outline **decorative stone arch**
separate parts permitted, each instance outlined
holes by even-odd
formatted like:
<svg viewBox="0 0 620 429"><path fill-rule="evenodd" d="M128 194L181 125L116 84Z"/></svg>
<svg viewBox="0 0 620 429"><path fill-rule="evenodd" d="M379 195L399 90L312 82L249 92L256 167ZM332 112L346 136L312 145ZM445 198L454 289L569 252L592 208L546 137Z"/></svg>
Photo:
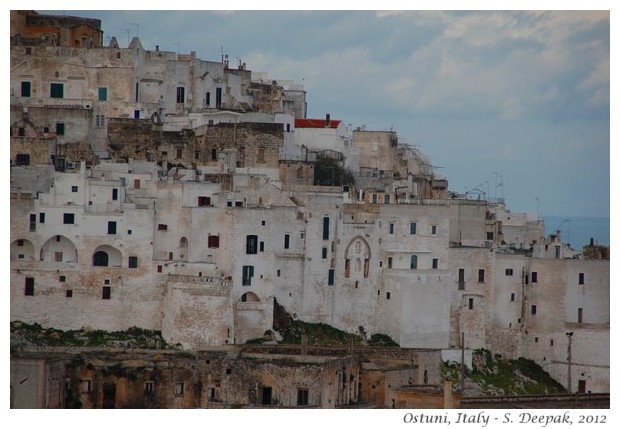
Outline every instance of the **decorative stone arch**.
<svg viewBox="0 0 620 429"><path fill-rule="evenodd" d="M188 241L186 237L182 237L179 241L178 250L179 260L186 262L188 261L188 256L189 248Z"/></svg>
<svg viewBox="0 0 620 429"><path fill-rule="evenodd" d="M109 267L122 267L122 255L120 251L112 246L108 245L102 245L97 247L93 253L92 261L94 266Z"/></svg>
<svg viewBox="0 0 620 429"><path fill-rule="evenodd" d="M256 293L252 292L246 292L240 297L239 302L261 302L261 301L259 297Z"/></svg>
<svg viewBox="0 0 620 429"><path fill-rule="evenodd" d="M345 278L349 278L352 277L351 271L353 270L353 277L362 278L368 278L370 265L371 253L370 247L367 241L361 236L355 236L348 244L345 250Z"/></svg>
<svg viewBox="0 0 620 429"><path fill-rule="evenodd" d="M45 242L40 251L40 261L49 262L67 262L78 263L78 254L77 249L71 240L64 236L60 235L54 235Z"/></svg>
<svg viewBox="0 0 620 429"><path fill-rule="evenodd" d="M11 242L10 253L10 261L34 261L35 257L35 251L34 246L29 240L25 239L18 239Z"/></svg>

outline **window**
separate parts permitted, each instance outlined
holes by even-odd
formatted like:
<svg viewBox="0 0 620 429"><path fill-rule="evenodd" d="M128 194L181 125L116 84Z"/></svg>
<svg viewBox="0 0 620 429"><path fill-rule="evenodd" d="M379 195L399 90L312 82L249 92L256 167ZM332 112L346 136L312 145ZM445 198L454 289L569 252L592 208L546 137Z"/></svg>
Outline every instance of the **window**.
<svg viewBox="0 0 620 429"><path fill-rule="evenodd" d="M265 163L265 150L264 148L260 148L258 149L257 158L257 162L260 163Z"/></svg>
<svg viewBox="0 0 620 429"><path fill-rule="evenodd" d="M182 396L184 393L184 382L177 382L175 386L175 395L180 396Z"/></svg>
<svg viewBox="0 0 620 429"><path fill-rule="evenodd" d="M118 189L114 188L112 190L112 200L118 200Z"/></svg>
<svg viewBox="0 0 620 429"><path fill-rule="evenodd" d="M389 300L391 299L391 294L390 292L386 292L386 299Z"/></svg>
<svg viewBox="0 0 620 429"><path fill-rule="evenodd" d="M222 102L222 88L216 88L216 108L221 108Z"/></svg>
<svg viewBox="0 0 620 429"><path fill-rule="evenodd" d="M21 96L24 97L30 97L31 95L31 82L25 81L23 82L21 82Z"/></svg>
<svg viewBox="0 0 620 429"><path fill-rule="evenodd" d="M195 159L199 159L200 157L200 151L195 151L194 153L194 157Z"/></svg>
<svg viewBox="0 0 620 429"><path fill-rule="evenodd" d="M145 393L153 393L154 391L154 382L152 381L145 381L144 389Z"/></svg>
<svg viewBox="0 0 620 429"><path fill-rule="evenodd" d="M285 234L284 239L284 249L289 249L290 241L290 234Z"/></svg>
<svg viewBox="0 0 620 429"><path fill-rule="evenodd" d="M184 103L185 101L185 88L183 87L177 87L176 96L176 102L179 103Z"/></svg>
<svg viewBox="0 0 620 429"><path fill-rule="evenodd" d="M162 273L163 268L162 265L157 265L157 273Z"/></svg>
<svg viewBox="0 0 620 429"><path fill-rule="evenodd" d="M30 154L17 154L15 159L16 165L30 165Z"/></svg>
<svg viewBox="0 0 620 429"><path fill-rule="evenodd" d="M324 218L323 216L323 240L328 240L329 238L329 217L325 216Z"/></svg>
<svg viewBox="0 0 620 429"><path fill-rule="evenodd" d="M579 273L579 285L584 285L585 283L585 274L583 273Z"/></svg>
<svg viewBox="0 0 620 429"><path fill-rule="evenodd" d="M535 305L531 305L531 315L536 315L537 310L537 306Z"/></svg>
<svg viewBox="0 0 620 429"><path fill-rule="evenodd" d="M20 137L24 137L25 135L25 128L23 127L19 127L18 130L18 136Z"/></svg>
<svg viewBox="0 0 620 429"><path fill-rule="evenodd" d="M350 270L351 260L347 258L345 261L345 278L349 278L350 274Z"/></svg>
<svg viewBox="0 0 620 429"><path fill-rule="evenodd" d="M550 346L553 347L554 345L554 341L552 338L550 341Z"/></svg>
<svg viewBox="0 0 620 429"><path fill-rule="evenodd" d="M578 318L577 322L581 324L581 323L585 323L583 321L583 308L578 308Z"/></svg>
<svg viewBox="0 0 620 429"><path fill-rule="evenodd" d="M134 189L140 189L141 184L140 179L134 179Z"/></svg>
<svg viewBox="0 0 620 429"><path fill-rule="evenodd" d="M465 290L465 269L460 268L458 272L458 290Z"/></svg>
<svg viewBox="0 0 620 429"><path fill-rule="evenodd" d="M210 92L207 91L206 93L205 100L205 107L209 107L210 105L211 100L210 99Z"/></svg>
<svg viewBox="0 0 620 429"><path fill-rule="evenodd" d="M109 286L103 286L102 291L102 299L105 300L109 300L111 296L111 287Z"/></svg>
<svg viewBox="0 0 620 429"><path fill-rule="evenodd" d="M392 267L392 263L393 259L392 257L388 257L388 268L391 269Z"/></svg>
<svg viewBox="0 0 620 429"><path fill-rule="evenodd" d="M410 268L413 269L417 269L417 255L412 255L411 257L410 264Z"/></svg>
<svg viewBox="0 0 620 429"><path fill-rule="evenodd" d="M25 55L31 55L32 53L32 48L30 47L26 47L25 50Z"/></svg>
<svg viewBox="0 0 620 429"><path fill-rule="evenodd" d="M59 278L59 282L65 282L66 280L66 276L62 275L60 275Z"/></svg>
<svg viewBox="0 0 620 429"><path fill-rule="evenodd" d="M334 269L329 269L328 274L328 285L334 285Z"/></svg>
<svg viewBox="0 0 620 429"><path fill-rule="evenodd" d="M34 278L30 277L26 277L25 280L25 296L34 296Z"/></svg>
<svg viewBox="0 0 620 429"><path fill-rule="evenodd" d="M438 267L438 260L437 258L433 258L432 261L432 267L433 269L437 269Z"/></svg>
<svg viewBox="0 0 620 429"><path fill-rule="evenodd" d="M254 266L243 266L242 269L242 285L245 286L251 286L251 280L254 275Z"/></svg>
<svg viewBox="0 0 620 429"><path fill-rule="evenodd" d="M128 263L128 267L131 268L137 268L138 266L138 257L136 256L129 256Z"/></svg>
<svg viewBox="0 0 620 429"><path fill-rule="evenodd" d="M72 296L73 294L71 289L67 289L65 293L66 293L66 298L72 298Z"/></svg>
<svg viewBox="0 0 620 429"><path fill-rule="evenodd" d="M73 213L64 213L63 216L63 224L74 224L74 217L75 217Z"/></svg>
<svg viewBox="0 0 620 429"><path fill-rule="evenodd" d="M471 311L474 307L474 300L473 298L469 298L468 303L468 307Z"/></svg>
<svg viewBox="0 0 620 429"><path fill-rule="evenodd" d="M534 340L535 343L538 343L539 338L537 337L535 337Z"/></svg>
<svg viewBox="0 0 620 429"><path fill-rule="evenodd" d="M437 233L437 227L436 225L432 225L431 228L431 233L432 235L436 235Z"/></svg>
<svg viewBox="0 0 620 429"><path fill-rule="evenodd" d="M389 204L390 202L390 196L391 195L387 194L385 195L384 196L384 204Z"/></svg>
<svg viewBox="0 0 620 429"><path fill-rule="evenodd" d="M507 268L505 271L505 275L508 276L513 276L513 269L511 268Z"/></svg>
<svg viewBox="0 0 620 429"><path fill-rule="evenodd" d="M132 231L130 228L128 231L127 229L127 234L130 235L132 235Z"/></svg>
<svg viewBox="0 0 620 429"><path fill-rule="evenodd" d="M262 240L259 244L259 250L260 252L264 252L264 243Z"/></svg>
<svg viewBox="0 0 620 429"><path fill-rule="evenodd" d="M300 406L308 405L309 392L308 389L304 388L299 388L297 394L297 405Z"/></svg>
<svg viewBox="0 0 620 429"><path fill-rule="evenodd" d="M515 300L515 293L511 293L510 300L512 302L516 301Z"/></svg>
<svg viewBox="0 0 620 429"><path fill-rule="evenodd" d="M110 285L110 279L104 279L104 284L106 285Z"/></svg>
<svg viewBox="0 0 620 429"><path fill-rule="evenodd" d="M65 134L65 124L63 123L56 123L56 134L61 136Z"/></svg>
<svg viewBox="0 0 620 429"><path fill-rule="evenodd" d="M107 233L110 234L116 234L116 221L108 221L108 229Z"/></svg>
<svg viewBox="0 0 620 429"><path fill-rule="evenodd" d="M531 272L531 282L533 283L537 283L537 272Z"/></svg>
<svg viewBox="0 0 620 429"><path fill-rule="evenodd" d="M168 258L169 260L173 260L174 259L173 256L173 252L168 252Z"/></svg>
<svg viewBox="0 0 620 429"><path fill-rule="evenodd" d="M322 259L327 259L328 250L327 247L323 247L322 250Z"/></svg>
<svg viewBox="0 0 620 429"><path fill-rule="evenodd" d="M77 193L78 191L78 186L73 186L72 185L71 190L73 193Z"/></svg>
<svg viewBox="0 0 620 429"><path fill-rule="evenodd" d="M377 203L377 196L378 195L374 194L372 196L372 203L375 204Z"/></svg>
<svg viewBox="0 0 620 429"><path fill-rule="evenodd" d="M246 254L257 254L258 244L258 239L256 235L249 235L247 236L246 237Z"/></svg>
<svg viewBox="0 0 620 429"><path fill-rule="evenodd" d="M158 224L158 230L163 231L167 231L167 224Z"/></svg>
<svg viewBox="0 0 620 429"><path fill-rule="evenodd" d="M394 223L389 223L389 234L394 234Z"/></svg>
<svg viewBox="0 0 620 429"><path fill-rule="evenodd" d="M484 283L485 279L484 280L485 274L485 270L483 269L479 269L478 272L478 282L480 283Z"/></svg>
<svg viewBox="0 0 620 429"><path fill-rule="evenodd" d="M208 238L208 248L219 248L219 235L209 235Z"/></svg>
<svg viewBox="0 0 620 429"><path fill-rule="evenodd" d="M60 99L64 98L64 85L60 83L51 83L50 88L50 97L53 98L60 98Z"/></svg>
<svg viewBox="0 0 620 429"><path fill-rule="evenodd" d="M198 199L198 206L201 207L206 206L210 206L210 197L204 196L199 196Z"/></svg>
<svg viewBox="0 0 620 429"><path fill-rule="evenodd" d="M45 214L46 213L43 212L39 213L39 223L45 223Z"/></svg>
<svg viewBox="0 0 620 429"><path fill-rule="evenodd" d="M31 232L36 231L36 214L30 214L29 217L29 229Z"/></svg>
<svg viewBox="0 0 620 429"><path fill-rule="evenodd" d="M20 239L18 239L17 242L17 246L19 247L23 247L24 244L24 240Z"/></svg>
<svg viewBox="0 0 620 429"><path fill-rule="evenodd" d="M98 100L101 101L107 101L107 87L99 87L98 90Z"/></svg>
<svg viewBox="0 0 620 429"><path fill-rule="evenodd" d="M140 119L140 110L134 110L134 119Z"/></svg>
<svg viewBox="0 0 620 429"><path fill-rule="evenodd" d="M281 272L279 271L281 270L277 270L277 277L280 277Z"/></svg>
<svg viewBox="0 0 620 429"><path fill-rule="evenodd" d="M415 222L411 222L410 225L410 234L412 235L416 234L416 230L417 226Z"/></svg>
<svg viewBox="0 0 620 429"><path fill-rule="evenodd" d="M177 159L181 159L183 156L183 149L181 148L177 148L176 151L176 157Z"/></svg>
<svg viewBox="0 0 620 429"><path fill-rule="evenodd" d="M217 159L217 149L213 148L212 150L211 148L211 159L212 161L216 161Z"/></svg>
<svg viewBox="0 0 620 429"><path fill-rule="evenodd" d="M54 262L63 262L63 252L59 251L55 251L54 254Z"/></svg>
<svg viewBox="0 0 620 429"><path fill-rule="evenodd" d="M81 387L82 393L90 393L91 391L91 380L81 380Z"/></svg>
<svg viewBox="0 0 620 429"><path fill-rule="evenodd" d="M96 127L99 128L104 128L105 126L105 115L96 115Z"/></svg>
<svg viewBox="0 0 620 429"><path fill-rule="evenodd" d="M486 239L489 240L493 240L493 232L487 232L486 235Z"/></svg>

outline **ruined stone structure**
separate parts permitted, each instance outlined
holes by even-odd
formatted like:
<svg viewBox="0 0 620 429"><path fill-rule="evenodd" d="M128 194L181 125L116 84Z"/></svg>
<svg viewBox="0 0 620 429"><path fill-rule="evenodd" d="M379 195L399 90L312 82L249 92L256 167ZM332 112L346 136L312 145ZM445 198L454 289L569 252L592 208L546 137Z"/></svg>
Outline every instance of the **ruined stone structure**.
<svg viewBox="0 0 620 429"><path fill-rule="evenodd" d="M510 212L504 205L447 193L448 179L435 174L429 160L416 148L400 145L396 132L355 130L352 134L337 120L293 121L290 115L305 111L305 93L297 88L289 98L284 87L253 84L244 64L234 71L225 63L202 61L194 56L144 49L136 38L126 50L114 45L96 49L33 46L29 54L22 45L11 46L11 319L63 329L93 328L114 331L134 326L161 331L167 341L190 350L242 344L273 329L274 298L296 319L325 323L363 337L386 333L404 348L453 349L461 347L490 349L507 357L530 357L563 382L567 371L566 348L572 342L573 391L609 391L609 259L582 259L556 235L545 239L543 222ZM335 157L354 173L355 186L313 186L314 160L309 154L331 146ZM343 397L334 392L307 395L308 405L335 407ZM328 360L303 362L318 377L337 377L331 367L341 365ZM205 396L164 399L177 407L204 406ZM293 404L296 392L282 393L281 404ZM359 363L347 361L350 373L359 372ZM203 385L215 390L214 380L202 379ZM101 407L103 398L87 399ZM260 393L251 400L247 403L261 403ZM349 395L360 395L357 384ZM417 373L415 384L425 384ZM166 64L177 65L174 74Z"/></svg>

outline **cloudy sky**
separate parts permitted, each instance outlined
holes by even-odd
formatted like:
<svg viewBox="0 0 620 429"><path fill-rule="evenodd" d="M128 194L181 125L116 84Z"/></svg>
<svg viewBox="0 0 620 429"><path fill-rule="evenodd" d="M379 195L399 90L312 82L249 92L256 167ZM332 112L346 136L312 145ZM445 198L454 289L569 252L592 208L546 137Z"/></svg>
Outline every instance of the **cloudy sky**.
<svg viewBox="0 0 620 429"><path fill-rule="evenodd" d="M370 130L394 129L403 142L419 146L437 168L437 172L448 177L450 189L462 193L476 188L485 191L489 197L503 196L512 211L546 215L610 217L610 11L555 11L539 12L517 11L330 11L314 12L292 11L42 11L101 19L106 44L113 35L124 48L132 36L139 35L144 48L195 53L204 60L218 61L223 51L234 65L240 58L250 70L268 72L270 77L303 83L307 91L308 117L321 118L328 114L354 127L364 125Z"/></svg>

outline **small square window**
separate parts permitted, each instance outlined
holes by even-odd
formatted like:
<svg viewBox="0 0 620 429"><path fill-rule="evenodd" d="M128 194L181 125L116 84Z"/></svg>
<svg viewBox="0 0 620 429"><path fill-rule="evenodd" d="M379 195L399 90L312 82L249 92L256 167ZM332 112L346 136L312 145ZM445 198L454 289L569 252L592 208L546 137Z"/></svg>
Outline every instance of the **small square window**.
<svg viewBox="0 0 620 429"><path fill-rule="evenodd" d="M69 290L66 290L66 298L72 298L73 294L73 291L71 289L67 289Z"/></svg>
<svg viewBox="0 0 620 429"><path fill-rule="evenodd" d="M56 134L60 136L64 135L65 133L65 124L63 123L56 123Z"/></svg>
<svg viewBox="0 0 620 429"><path fill-rule="evenodd" d="M61 83L51 83L50 88L50 98L61 98L61 100L64 96L64 85Z"/></svg>
<svg viewBox="0 0 620 429"><path fill-rule="evenodd" d="M60 276L59 277L59 282L65 282L66 280L66 276L62 275Z"/></svg>
<svg viewBox="0 0 620 429"><path fill-rule="evenodd" d="M74 193L78 192L78 186L72 186L71 191Z"/></svg>
<svg viewBox="0 0 620 429"><path fill-rule="evenodd" d="M104 283L105 285L109 285L110 283L110 279L104 279Z"/></svg>
<svg viewBox="0 0 620 429"><path fill-rule="evenodd" d="M74 224L75 216L73 213L64 213L63 216L63 224Z"/></svg>
<svg viewBox="0 0 620 429"><path fill-rule="evenodd" d="M167 231L167 224L158 224L158 230L163 231Z"/></svg>

